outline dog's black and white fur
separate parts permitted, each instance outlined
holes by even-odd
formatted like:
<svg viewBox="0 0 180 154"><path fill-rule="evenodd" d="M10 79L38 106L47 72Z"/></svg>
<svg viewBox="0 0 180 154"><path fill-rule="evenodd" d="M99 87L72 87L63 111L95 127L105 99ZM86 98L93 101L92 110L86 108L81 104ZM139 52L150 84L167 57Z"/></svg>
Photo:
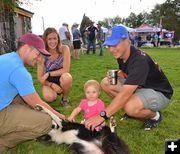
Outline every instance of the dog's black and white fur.
<svg viewBox="0 0 180 154"><path fill-rule="evenodd" d="M128 146L125 144L123 140L118 137L116 133L112 132L110 128L106 126L105 125L100 132L95 131L87 130L83 124L67 122L61 120L53 113L44 107L37 104L37 109L45 112L49 114L52 118L54 122L52 129L49 133L48 135L50 136L51 140L58 144L60 144L64 143L68 145L69 145L70 149L74 151L75 153L80 154L129 154ZM114 127L112 127L112 131L114 129L115 125L111 123Z"/></svg>

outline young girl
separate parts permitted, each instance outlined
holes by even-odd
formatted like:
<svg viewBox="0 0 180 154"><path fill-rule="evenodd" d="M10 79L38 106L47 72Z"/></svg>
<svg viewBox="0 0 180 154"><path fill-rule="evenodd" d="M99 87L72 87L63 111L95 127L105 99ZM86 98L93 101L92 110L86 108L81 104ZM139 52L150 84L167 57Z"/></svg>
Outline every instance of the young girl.
<svg viewBox="0 0 180 154"><path fill-rule="evenodd" d="M85 83L84 87L85 95L86 95L86 99L84 99L81 101L79 106L75 108L71 114L68 118L69 121L74 122L77 115L83 110L84 114L84 120L80 123L84 124L85 121L90 118L95 116L99 115L99 113L105 109L105 106L103 101L98 98L100 94L100 87L99 83L95 80L89 80ZM97 131L101 129L101 127L105 125L105 123L103 123L100 127L96 127L96 129Z"/></svg>

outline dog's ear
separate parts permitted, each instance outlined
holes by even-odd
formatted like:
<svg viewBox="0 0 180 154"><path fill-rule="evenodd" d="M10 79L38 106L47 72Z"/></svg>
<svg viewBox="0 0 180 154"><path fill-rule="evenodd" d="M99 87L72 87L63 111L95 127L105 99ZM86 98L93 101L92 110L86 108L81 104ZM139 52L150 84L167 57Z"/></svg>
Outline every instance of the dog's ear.
<svg viewBox="0 0 180 154"><path fill-rule="evenodd" d="M53 124L52 124L51 128L54 129L58 129L60 127L56 124L57 125Z"/></svg>
<svg viewBox="0 0 180 154"><path fill-rule="evenodd" d="M102 136L105 136L112 133L110 127L106 126L104 126L100 132L102 133Z"/></svg>
<svg viewBox="0 0 180 154"><path fill-rule="evenodd" d="M104 152L104 154L128 154L130 153L129 150L128 146L125 143L122 139L117 136L117 134L110 132L112 133L106 134L107 135L103 137L102 144L102 148Z"/></svg>
<svg viewBox="0 0 180 154"><path fill-rule="evenodd" d="M52 119L52 124L51 128L54 129L58 129L60 126L53 120Z"/></svg>

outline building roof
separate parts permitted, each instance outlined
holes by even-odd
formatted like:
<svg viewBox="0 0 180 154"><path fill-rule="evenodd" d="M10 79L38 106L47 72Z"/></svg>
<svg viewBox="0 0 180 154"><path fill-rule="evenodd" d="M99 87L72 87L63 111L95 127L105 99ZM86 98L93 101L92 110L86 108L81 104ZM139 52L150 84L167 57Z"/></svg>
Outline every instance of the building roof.
<svg viewBox="0 0 180 154"><path fill-rule="evenodd" d="M31 12L22 8L18 7L17 6L14 10L14 12L22 15L25 16L32 18L32 16L35 14Z"/></svg>

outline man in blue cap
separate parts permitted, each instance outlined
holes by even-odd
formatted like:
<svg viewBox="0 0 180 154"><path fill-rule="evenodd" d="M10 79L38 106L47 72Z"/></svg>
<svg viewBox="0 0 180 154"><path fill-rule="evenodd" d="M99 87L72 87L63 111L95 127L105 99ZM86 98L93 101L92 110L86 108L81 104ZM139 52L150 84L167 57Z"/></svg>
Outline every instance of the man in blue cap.
<svg viewBox="0 0 180 154"><path fill-rule="evenodd" d="M49 56L49 52L45 50L45 46L43 40L38 36L34 34L24 34L18 41L18 47L17 51L5 54L0 56L0 92L0 153L7 149L13 148L18 144L28 140L34 139L42 135L49 133L51 129L52 121L50 116L44 113L35 110L36 103L48 109L58 116L60 118L64 120L65 116L56 111L40 98L34 87L32 77L28 71L25 67L25 65L34 66L42 58L42 55Z"/></svg>
<svg viewBox="0 0 180 154"><path fill-rule="evenodd" d="M138 49L133 46L131 46L130 41L128 36L128 32L126 28L122 26L115 26L109 30L105 41L104 45L108 46L109 51L117 60L119 66L118 77L118 82L115 86L110 84L111 78L109 75L101 81L101 85L102 89L110 96L113 98L113 99L109 106L97 116L87 121L85 124L86 127L93 130L97 126L121 109L125 111L124 117L132 117L140 119L145 119L144 128L146 130L150 130L158 126L162 119L162 116L160 110L168 105L173 94L173 90L167 78L157 63L152 60L146 53Z"/></svg>

